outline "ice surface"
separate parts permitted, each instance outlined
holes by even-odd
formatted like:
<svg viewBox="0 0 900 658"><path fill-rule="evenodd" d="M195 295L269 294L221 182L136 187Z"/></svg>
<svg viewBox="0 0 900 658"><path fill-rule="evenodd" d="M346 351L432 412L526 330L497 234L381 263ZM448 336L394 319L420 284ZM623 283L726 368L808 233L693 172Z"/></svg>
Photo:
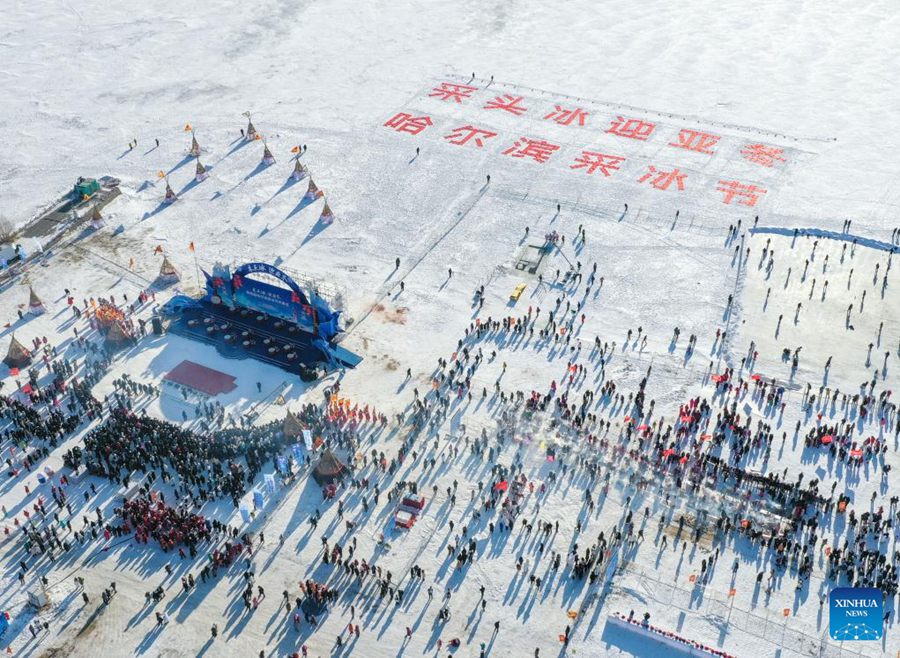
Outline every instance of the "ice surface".
<svg viewBox="0 0 900 658"><path fill-rule="evenodd" d="M352 325L344 344L366 360L340 379L346 396L393 415L428 388L437 357L449 358L473 316L471 291L486 287L483 316L523 315L529 306L549 308L562 292L514 269L523 248L555 229L568 243L541 263L546 280L573 261L597 265L605 285L586 299L586 322L575 339L588 351L596 336L617 346L605 374L631 392L652 364L647 396L669 421L688 397L712 392L706 375L740 365L753 340L759 355L752 371L788 385L786 414L768 418L778 439L763 472L789 471L845 488L847 473L790 436L797 420L824 422L799 410L806 383L853 393L878 370L879 390L895 388L898 333L895 266L883 296L880 286L890 258L885 250L822 237L801 282L814 237L791 237L793 227L838 231L852 217L851 235L889 243L897 221L896 39L900 18L892 3L683 3L511 2L100 2L13 2L0 21L0 132L0 213L21 226L81 176L118 176L124 193L105 210L106 229L74 236L0 293L0 351L13 331L23 342L45 335L61 349L71 347L72 326L62 290L70 287L77 298L139 293L157 275L160 244L182 274L181 291L197 293L200 267L253 260L276 263L342 289ZM565 554L575 540L583 547L621 518L627 495L652 511L644 543L607 590L549 575L538 593L524 573L543 574L536 538L516 531L501 540L478 528L486 551L462 573L445 560L450 521L470 524L469 491L490 474L462 456L425 475L419 456L396 476L440 487L421 521L385 549L375 545L394 507L384 503L358 531L359 554L400 575L417 561L429 577L400 608L366 607L369 590L356 603L363 634L342 656L435 655L437 639L464 641L457 655L477 656L482 641L492 656L558 655L564 626L574 624L567 656L658 655L658 647L605 628L606 613L651 610L654 623L740 656L895 655L900 642L892 624L881 643L826 644L827 614L817 606L825 562L818 553L811 584L797 594L788 575L769 598L754 587L762 562L740 544L726 549L705 589L688 580L712 550L707 539L659 552L653 540L657 515L665 509L717 509L716 493L666 503L665 492L638 492L621 482L588 520L579 480L529 499L527 517L561 524L551 549ZM188 564L152 546L119 545L59 559L49 572L56 607L45 615L51 630L34 642L26 629L25 594L15 579L18 541L6 540L3 606L15 620L1 641L19 655L197 655L288 655L303 637L314 657L328 655L351 616L344 600L312 637L297 634L277 601L302 578L327 575L319 550L322 527L337 540L345 527L305 477L268 508L256 570L269 595L256 614L243 616L235 580L221 578L188 596L177 593ZM123 354L93 392L103 398L123 373L150 383L185 358L238 375L238 389L221 399L233 415L258 410L261 421L283 417L273 392L282 391L289 406L321 397L337 375L310 387L265 364L227 361L206 347L170 335ZM581 99L597 121L622 113L659 121L667 139L643 145L613 137L598 122L576 134L541 118L492 115L473 105L449 105L426 95L441 80L467 81L486 98L511 93L548 106ZM584 147L620 150L629 166L607 180L552 161L544 165L503 155L500 143L483 150L452 145L444 137L457 119L497 130L507 146L522 133L564 144L567 159ZM474 389L541 390L565 378L567 357L533 343L500 346L498 358L479 369ZM470 437L496 426L497 405L479 405L459 404L441 431L440 450L445 455L465 424ZM715 184L730 167L770 187L757 207L724 204ZM719 160L665 146L682 127L718 132L730 149ZM551 471L540 445L564 439L544 424L520 436L526 472L540 484ZM782 170L753 174L737 153L743 141L781 145L793 160ZM642 169L657 162L681 167L701 187L663 191L636 181ZM318 222L325 200L302 201L309 181L290 182L292 146L307 144L303 160L336 216L330 227ZM25 473L0 488L10 518L48 492ZM874 469L849 482L857 513L868 510L873 490L887 500L898 488ZM403 111L430 113L436 124L418 136L393 131L383 123ZM172 588L163 605L175 622L158 633L143 593L162 583ZM263 143L239 140L247 109L277 161L262 167ZM147 412L177 422L190 405L164 395ZM187 123L194 128L210 178L196 184ZM17 320L27 306L27 282L35 286L49 313ZM445 587L453 591L451 620L443 630L432 625ZM95 613L100 591L112 579L119 584L114 605ZM111 509L115 487L95 479L100 494L89 505ZM83 609L71 575L83 574L95 603ZM228 501L205 507L203 513L241 523ZM802 345L799 367L793 378L781 352ZM56 470L77 436L54 451L45 463ZM166 206L159 170L165 173L179 200ZM317 506L325 513L318 532L308 532L307 517ZM768 280L761 253L769 239L775 262ZM897 469L896 445L888 427L886 463ZM461 500L451 509L444 490L458 479ZM573 621L566 615L597 595L604 597ZM727 228L740 220L745 238L726 242ZM529 286L514 309L507 296L522 281ZM375 445L393 456L400 440L381 437ZM716 328L729 332L725 350L713 348ZM571 247L579 225L586 227L587 245ZM736 554L743 563L733 584L729 567ZM350 514L361 516L358 496L348 496ZM487 610L480 613L478 585L486 586ZM695 353L684 353L691 332L699 337ZM3 367L4 394L16 385ZM519 555L531 563L521 574L514 567ZM219 640L208 639L211 623L219 622ZM748 398L755 421L766 412ZM649 335L645 348L626 332ZM587 529L572 539L578 517ZM610 416L617 434L623 413ZM871 422L861 432L883 435ZM423 592L434 581L435 601Z"/></svg>

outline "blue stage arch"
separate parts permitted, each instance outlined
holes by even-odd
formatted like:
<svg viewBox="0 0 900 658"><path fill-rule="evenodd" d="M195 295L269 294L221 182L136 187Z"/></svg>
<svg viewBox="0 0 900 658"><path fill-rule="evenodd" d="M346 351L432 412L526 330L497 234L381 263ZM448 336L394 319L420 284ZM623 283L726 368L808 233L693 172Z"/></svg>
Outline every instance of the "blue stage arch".
<svg viewBox="0 0 900 658"><path fill-rule="evenodd" d="M247 274L260 273L269 275L277 279L289 287L298 297L303 305L309 306L309 301L297 283L287 274L273 265L263 263L255 262L253 263L247 263L239 267L234 271L233 276L246 276Z"/></svg>

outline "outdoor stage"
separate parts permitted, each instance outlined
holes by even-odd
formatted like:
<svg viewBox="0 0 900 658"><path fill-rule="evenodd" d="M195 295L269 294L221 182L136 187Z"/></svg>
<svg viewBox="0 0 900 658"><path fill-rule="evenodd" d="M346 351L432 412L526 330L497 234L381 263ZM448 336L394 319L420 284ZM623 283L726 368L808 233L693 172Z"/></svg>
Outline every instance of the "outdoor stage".
<svg viewBox="0 0 900 658"><path fill-rule="evenodd" d="M214 345L219 353L228 358L252 358L275 365L308 381L315 379L319 368L330 369L357 366L362 358L337 345L339 312L334 310L314 291L304 291L285 273L270 265L251 263L237 268L232 275L229 268L217 265L212 274L206 274L207 294L198 300L178 296L168 305L165 312L172 317L171 332ZM257 280L261 276L272 278L284 286Z"/></svg>

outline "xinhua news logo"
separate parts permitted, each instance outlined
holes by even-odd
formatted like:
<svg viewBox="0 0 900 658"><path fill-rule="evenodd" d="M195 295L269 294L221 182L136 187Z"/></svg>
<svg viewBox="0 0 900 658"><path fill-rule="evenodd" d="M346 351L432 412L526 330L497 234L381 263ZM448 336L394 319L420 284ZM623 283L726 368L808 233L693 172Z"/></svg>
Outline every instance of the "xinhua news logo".
<svg viewBox="0 0 900 658"><path fill-rule="evenodd" d="M878 640L882 638L883 618L883 593L877 588L845 588L835 588L830 593L829 630L831 639L839 641Z"/></svg>

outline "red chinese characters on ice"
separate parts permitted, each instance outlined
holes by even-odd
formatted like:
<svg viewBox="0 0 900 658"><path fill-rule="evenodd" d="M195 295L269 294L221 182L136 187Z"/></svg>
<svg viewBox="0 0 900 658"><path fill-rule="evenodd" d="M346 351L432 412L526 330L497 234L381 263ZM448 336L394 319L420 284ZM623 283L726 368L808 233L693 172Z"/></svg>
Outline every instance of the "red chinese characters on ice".
<svg viewBox="0 0 900 658"><path fill-rule="evenodd" d="M461 84L446 82L442 82L429 93L429 97L435 97L445 101L453 101L457 103L462 103L464 99L469 99L474 91L478 89L477 87Z"/></svg>
<svg viewBox="0 0 900 658"><path fill-rule="evenodd" d="M584 127L588 112L578 107L570 109L563 108L559 105L555 105L555 109L543 117L546 120L552 120L560 125L567 126L577 122L577 125Z"/></svg>
<svg viewBox="0 0 900 658"><path fill-rule="evenodd" d="M761 195L766 194L767 190L752 184L745 184L733 180L729 181L723 180L719 180L716 190L724 193L723 203L730 206L736 198L739 204L751 207L755 206L760 199Z"/></svg>
<svg viewBox="0 0 900 658"><path fill-rule="evenodd" d="M452 144L459 145L465 145L471 141L478 149L483 147L486 139L495 137L497 133L483 129L477 128L471 125L466 125L452 129L454 130L443 138Z"/></svg>
<svg viewBox="0 0 900 658"><path fill-rule="evenodd" d="M757 143L758 144L747 144L741 151L741 155L749 162L766 167L772 167L781 162L786 162L784 155L784 150L780 148Z"/></svg>
<svg viewBox="0 0 900 658"><path fill-rule="evenodd" d="M570 169L586 169L585 173L589 175L599 170L602 175L608 177L612 175L611 172L620 169L619 165L626 160L624 157L583 150L581 154L576 159L574 164L570 165Z"/></svg>
<svg viewBox="0 0 900 658"><path fill-rule="evenodd" d="M630 118L627 119L621 116L617 116L612 122L611 127L605 132L623 137L644 141L648 140L655 128L655 124L638 119Z"/></svg>
<svg viewBox="0 0 900 658"><path fill-rule="evenodd" d="M644 182L649 181L649 184L656 189L664 191L668 189L674 182L680 192L684 190L684 181L688 175L681 172L676 168L671 171L657 170L652 164L648 168L648 172L638 179L638 182Z"/></svg>
<svg viewBox="0 0 900 658"><path fill-rule="evenodd" d="M494 110L501 110L520 116L526 112L527 108L522 105L523 97L506 94L502 96L498 96L485 105L483 109Z"/></svg>
<svg viewBox="0 0 900 658"><path fill-rule="evenodd" d="M518 140L510 147L503 152L503 154L518 158L530 158L537 162L542 164L548 161L551 155L560 149L560 146L542 140L532 139L523 137Z"/></svg>
<svg viewBox="0 0 900 658"><path fill-rule="evenodd" d="M433 125L433 121L430 117L426 116L415 117L405 112L400 112L383 124L385 126L393 129L398 132L405 132L416 136L428 127Z"/></svg>
<svg viewBox="0 0 900 658"><path fill-rule="evenodd" d="M720 136L705 132L688 129L681 129L676 142L670 142L669 145L675 147L706 154L713 155L714 151L711 149L721 140Z"/></svg>

